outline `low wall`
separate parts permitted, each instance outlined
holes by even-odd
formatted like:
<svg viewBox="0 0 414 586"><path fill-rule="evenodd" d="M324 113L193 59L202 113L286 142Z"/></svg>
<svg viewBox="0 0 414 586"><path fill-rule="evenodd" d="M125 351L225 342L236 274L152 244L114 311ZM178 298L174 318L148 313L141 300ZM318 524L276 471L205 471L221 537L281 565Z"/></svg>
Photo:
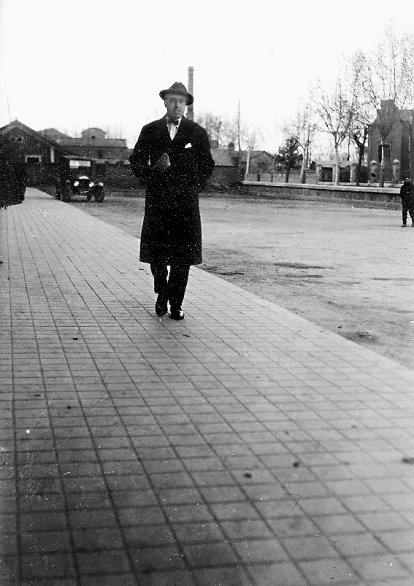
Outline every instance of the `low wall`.
<svg viewBox="0 0 414 586"><path fill-rule="evenodd" d="M260 182L264 182L285 183L285 173L276 171L272 174L267 172L262 172L260 175ZM289 179L289 183L295 184L300 182L300 171L294 170L290 172ZM307 170L306 173L306 182L310 184L316 184L316 172ZM257 173L248 173L248 176L246 178L247 181L256 182L257 180Z"/></svg>
<svg viewBox="0 0 414 586"><path fill-rule="evenodd" d="M337 200L355 200L369 202L376 202L385 204L392 203L400 204L401 202L399 195L399 186L394 187L360 186L339 185L303 184L244 181L241 184L241 193L245 195L250 194L259 197L270 197L292 199L301 199L308 198L314 200L326 201Z"/></svg>
<svg viewBox="0 0 414 586"><path fill-rule="evenodd" d="M115 165L111 165L107 164L106 167L105 185L109 188L132 189L139 187L139 183L138 180L133 173L131 167L128 165L122 167Z"/></svg>

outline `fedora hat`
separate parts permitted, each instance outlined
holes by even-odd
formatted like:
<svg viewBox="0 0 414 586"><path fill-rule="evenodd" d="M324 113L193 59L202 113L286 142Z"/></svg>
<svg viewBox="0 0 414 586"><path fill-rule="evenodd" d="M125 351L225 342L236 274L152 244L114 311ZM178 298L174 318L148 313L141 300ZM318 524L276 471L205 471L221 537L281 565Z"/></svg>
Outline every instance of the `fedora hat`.
<svg viewBox="0 0 414 586"><path fill-rule="evenodd" d="M161 90L159 93L160 97L164 100L167 94L176 94L185 96L187 98L186 105L191 105L194 100L193 95L189 94L185 86L180 82L175 82L167 89Z"/></svg>

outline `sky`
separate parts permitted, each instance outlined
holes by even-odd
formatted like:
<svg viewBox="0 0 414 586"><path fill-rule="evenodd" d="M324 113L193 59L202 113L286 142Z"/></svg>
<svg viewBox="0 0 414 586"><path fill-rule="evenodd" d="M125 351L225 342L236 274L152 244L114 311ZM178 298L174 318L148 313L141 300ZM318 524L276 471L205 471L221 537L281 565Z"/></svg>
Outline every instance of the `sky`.
<svg viewBox="0 0 414 586"><path fill-rule="evenodd" d="M161 116L166 112L158 91L169 87L175 81L188 82L188 66L194 67L194 116L206 112L225 117L235 117L240 103L240 120L256 134L259 147L275 152L280 144L282 126L296 115L301 100L306 99L311 80L334 76L342 56L348 56L358 49L372 51L389 23L397 31L414 32L413 0L349 0L339 3L328 0L300 0L285 2L274 0L193 0L189 2L158 0L0 0L0 127L15 119L36 130L52 127L76 137L86 127L98 127L108 131L111 137L126 138L130 147L134 145L142 125Z"/></svg>

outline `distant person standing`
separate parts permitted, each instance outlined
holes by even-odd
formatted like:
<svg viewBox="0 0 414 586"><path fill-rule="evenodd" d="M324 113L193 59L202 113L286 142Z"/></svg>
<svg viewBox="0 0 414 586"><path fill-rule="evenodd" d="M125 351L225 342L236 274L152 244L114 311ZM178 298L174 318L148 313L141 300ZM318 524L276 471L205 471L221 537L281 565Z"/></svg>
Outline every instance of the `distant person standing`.
<svg viewBox="0 0 414 586"><path fill-rule="evenodd" d="M12 205L16 205L23 202L27 183L27 175L24 163L20 163L15 155L4 141L0 138L0 208L6 208Z"/></svg>
<svg viewBox="0 0 414 586"><path fill-rule="evenodd" d="M402 227L406 227L407 223L407 216L409 212L412 221L412 225L414 228L414 187L412 183L409 178L405 178L403 183L400 189L400 193L402 208Z"/></svg>
<svg viewBox="0 0 414 586"><path fill-rule="evenodd" d="M176 321L184 318L182 306L187 285L190 266L202 263L202 239L199 203L199 194L204 188L214 166L207 134L203 128L183 115L187 106L193 103L193 98L182 83L176 82L173 85L159 93L167 111L165 116L144 126L142 129L130 159L133 172L146 186L145 211L141 234L140 261L149 263L154 279L154 290L158 295L155 306L156 314L161 317L168 312L168 301L170 304L170 317Z"/></svg>

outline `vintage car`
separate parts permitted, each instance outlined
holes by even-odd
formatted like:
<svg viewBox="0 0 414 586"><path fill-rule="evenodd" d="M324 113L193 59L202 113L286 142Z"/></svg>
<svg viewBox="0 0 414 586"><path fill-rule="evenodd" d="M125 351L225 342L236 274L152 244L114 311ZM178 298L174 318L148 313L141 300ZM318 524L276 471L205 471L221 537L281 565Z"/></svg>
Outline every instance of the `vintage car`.
<svg viewBox="0 0 414 586"><path fill-rule="evenodd" d="M60 161L59 174L59 178L56 183L56 197L65 201L70 201L73 196L86 196L87 202L93 198L98 202L104 201L104 187L105 165L99 164L93 159L78 157L63 156Z"/></svg>

